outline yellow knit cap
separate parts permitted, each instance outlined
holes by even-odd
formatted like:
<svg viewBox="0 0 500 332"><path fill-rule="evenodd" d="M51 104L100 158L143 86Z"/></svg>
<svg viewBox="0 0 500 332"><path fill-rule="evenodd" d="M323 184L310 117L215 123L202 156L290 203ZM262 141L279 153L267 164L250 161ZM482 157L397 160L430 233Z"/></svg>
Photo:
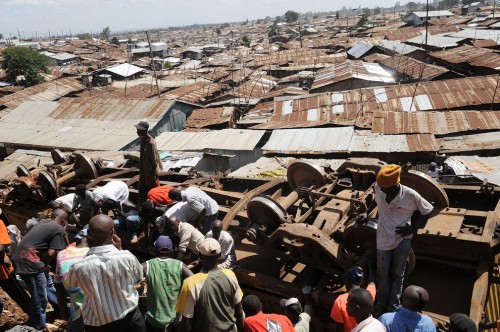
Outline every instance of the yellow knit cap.
<svg viewBox="0 0 500 332"><path fill-rule="evenodd" d="M381 168L377 175L376 181L380 188L387 188L391 187L400 183L400 179L401 167L398 165L392 164L388 164L390 165L386 165Z"/></svg>

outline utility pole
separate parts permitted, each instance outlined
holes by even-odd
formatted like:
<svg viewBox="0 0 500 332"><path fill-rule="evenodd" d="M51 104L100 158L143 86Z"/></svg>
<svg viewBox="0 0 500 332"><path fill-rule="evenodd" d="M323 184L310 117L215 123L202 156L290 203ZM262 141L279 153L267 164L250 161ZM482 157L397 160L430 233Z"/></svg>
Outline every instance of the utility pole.
<svg viewBox="0 0 500 332"><path fill-rule="evenodd" d="M17 30L18 36L18 40L21 41L21 36L18 28L16 28Z"/></svg>
<svg viewBox="0 0 500 332"><path fill-rule="evenodd" d="M429 11L429 0L427 0L426 12L425 29L426 34L425 35L425 51L426 57L425 61L427 61L428 55L428 29Z"/></svg>
<svg viewBox="0 0 500 332"><path fill-rule="evenodd" d="M159 99L160 97L160 92L157 78L156 67L154 63L152 50L149 35L147 31L146 32L146 33L148 44L149 45L151 62L153 68L154 76L156 83L157 90L158 96Z"/></svg>

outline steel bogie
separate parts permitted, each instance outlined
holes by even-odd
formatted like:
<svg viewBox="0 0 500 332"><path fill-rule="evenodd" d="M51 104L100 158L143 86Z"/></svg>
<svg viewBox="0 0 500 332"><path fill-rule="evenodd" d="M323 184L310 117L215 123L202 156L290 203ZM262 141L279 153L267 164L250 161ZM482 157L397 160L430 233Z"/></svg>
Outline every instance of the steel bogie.
<svg viewBox="0 0 500 332"><path fill-rule="evenodd" d="M319 188L326 184L326 173L321 167L310 162L302 161L297 161L290 164L287 170L287 178L291 189L294 190L304 187L309 187L313 186Z"/></svg>

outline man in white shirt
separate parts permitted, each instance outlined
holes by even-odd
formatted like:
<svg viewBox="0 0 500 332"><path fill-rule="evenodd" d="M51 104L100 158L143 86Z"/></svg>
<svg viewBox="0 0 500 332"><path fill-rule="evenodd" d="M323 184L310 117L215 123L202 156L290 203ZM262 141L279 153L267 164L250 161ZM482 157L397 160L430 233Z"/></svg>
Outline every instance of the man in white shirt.
<svg viewBox="0 0 500 332"><path fill-rule="evenodd" d="M189 257L188 253L188 249L194 254L198 255L198 245L204 238L203 234L195 228L189 223L179 221L175 216L171 216L167 221L167 225L171 232L175 235L179 237L180 241L178 247L179 252L178 253L177 259L181 260L186 257L187 258Z"/></svg>
<svg viewBox="0 0 500 332"><path fill-rule="evenodd" d="M377 294L376 313L393 312L399 307L406 264L411 248L411 237L420 228L424 226L433 210L433 206L413 189L400 184L400 178L401 166L392 164L383 166L377 175L375 190L375 199L378 209L378 223L376 239L377 243ZM388 281L393 277L392 284Z"/></svg>
<svg viewBox="0 0 500 332"><path fill-rule="evenodd" d="M187 202L187 204L196 214L198 216L194 224L196 228L201 228L204 235L210 230L213 223L217 218L219 206L216 201L199 188L195 187L190 187L184 190L177 189L177 188L170 190L169 194L169 198L175 201Z"/></svg>
<svg viewBox="0 0 500 332"><path fill-rule="evenodd" d="M223 230L223 224L221 220L216 220L212 226L212 230L208 232L205 236L205 238L213 238L218 241L221 247L221 256L219 257L218 266L220 268L232 268L237 265L236 260L234 241L231 235L227 232Z"/></svg>
<svg viewBox="0 0 500 332"><path fill-rule="evenodd" d="M365 289L361 288L357 288L350 291L347 299L346 308L348 314L356 319L357 324L351 332L386 332L385 326L372 316L371 312L373 308L373 300L371 294Z"/></svg>
<svg viewBox="0 0 500 332"><path fill-rule="evenodd" d="M164 214L167 218L174 216L178 219L183 222L187 222L191 224L195 221L198 216L195 211L192 210L189 206L187 202L178 202L168 209Z"/></svg>
<svg viewBox="0 0 500 332"><path fill-rule="evenodd" d="M129 199L129 189L126 183L121 181L114 180L109 182L105 185L97 188L92 192L93 196L94 202L98 207L104 206L103 205L106 200L112 200L119 204Z"/></svg>
<svg viewBox="0 0 500 332"><path fill-rule="evenodd" d="M100 214L92 218L89 223L89 235L92 245L86 257L72 266L67 276L67 284L71 287L80 287L85 295L83 300L82 315L86 332L102 331L145 332L145 323L138 307L139 296L134 286L141 281L143 273L142 267L136 257L126 250L121 250L121 240L114 232L114 222L109 216Z"/></svg>

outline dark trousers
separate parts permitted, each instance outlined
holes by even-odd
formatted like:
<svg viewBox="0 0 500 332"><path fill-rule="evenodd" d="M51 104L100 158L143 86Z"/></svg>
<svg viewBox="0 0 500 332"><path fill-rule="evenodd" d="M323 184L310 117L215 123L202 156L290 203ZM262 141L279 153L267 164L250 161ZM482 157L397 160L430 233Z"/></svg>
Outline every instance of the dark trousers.
<svg viewBox="0 0 500 332"><path fill-rule="evenodd" d="M138 191L138 203L139 205L146 201L147 199L147 195L150 190L156 187L160 186L159 178L158 175L152 176L147 176L143 174L140 174L139 178Z"/></svg>
<svg viewBox="0 0 500 332"><path fill-rule="evenodd" d="M102 326L93 326L85 325L85 331L88 332L146 332L144 317L142 316L138 307L129 313L123 318L119 320L112 322Z"/></svg>
<svg viewBox="0 0 500 332"><path fill-rule="evenodd" d="M150 324L146 318L145 320L146 328L146 332L164 332L165 330L165 328L159 328L154 326Z"/></svg>

